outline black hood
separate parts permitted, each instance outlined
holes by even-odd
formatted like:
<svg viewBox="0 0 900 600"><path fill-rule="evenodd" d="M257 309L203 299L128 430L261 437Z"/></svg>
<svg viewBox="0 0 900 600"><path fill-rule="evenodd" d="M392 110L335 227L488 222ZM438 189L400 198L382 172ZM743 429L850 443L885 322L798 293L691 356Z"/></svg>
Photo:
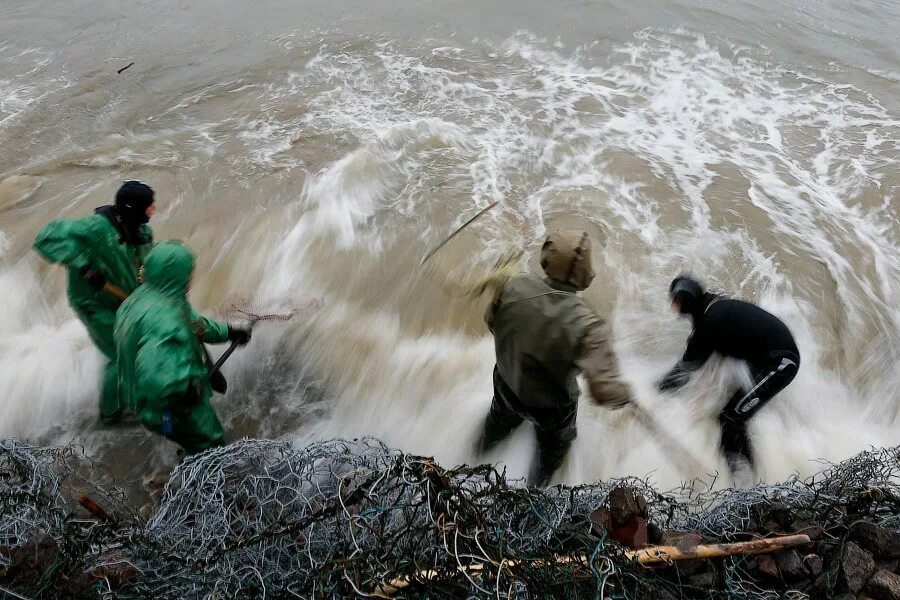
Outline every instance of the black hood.
<svg viewBox="0 0 900 600"><path fill-rule="evenodd" d="M115 197L115 205L122 220L127 226L132 227L149 222L149 218L146 213L148 207L154 203L154 190L145 183L134 180L124 182L118 190Z"/></svg>
<svg viewBox="0 0 900 600"><path fill-rule="evenodd" d="M701 307L702 302L705 292L702 285L695 279L685 275L678 276L671 282L669 292L670 296L673 300L677 298L681 305L680 313L684 314L696 314L702 311L705 306Z"/></svg>
<svg viewBox="0 0 900 600"><path fill-rule="evenodd" d="M122 217L116 206L110 205L95 208L95 214L100 214L107 218L114 226L119 234L119 239L120 243L126 243L136 246L146 244L149 242L142 230L141 223L133 223L129 225Z"/></svg>

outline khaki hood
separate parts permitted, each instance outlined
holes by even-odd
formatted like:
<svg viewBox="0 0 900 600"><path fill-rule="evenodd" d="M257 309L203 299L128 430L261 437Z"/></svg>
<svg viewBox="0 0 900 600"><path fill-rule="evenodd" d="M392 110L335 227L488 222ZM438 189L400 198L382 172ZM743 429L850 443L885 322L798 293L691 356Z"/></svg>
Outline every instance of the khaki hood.
<svg viewBox="0 0 900 600"><path fill-rule="evenodd" d="M557 282L572 286L578 291L586 289L591 283L595 275L591 263L591 245L587 232L570 230L557 230L549 235L542 248L541 255L541 265L548 277Z"/></svg>

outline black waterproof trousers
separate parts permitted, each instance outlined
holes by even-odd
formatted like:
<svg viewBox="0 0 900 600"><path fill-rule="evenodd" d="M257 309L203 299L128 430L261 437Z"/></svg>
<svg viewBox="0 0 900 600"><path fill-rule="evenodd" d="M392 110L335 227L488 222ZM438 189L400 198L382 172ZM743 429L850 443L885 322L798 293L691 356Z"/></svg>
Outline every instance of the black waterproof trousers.
<svg viewBox="0 0 900 600"><path fill-rule="evenodd" d="M490 412L486 418L478 445L478 451L482 453L487 452L508 436L526 419L535 425L538 443L536 454L532 462L528 478L530 484L540 486L546 485L567 454L576 434L577 398L559 398L555 408L531 407L524 405L513 390L505 383L495 367L493 376L494 394Z"/></svg>
<svg viewBox="0 0 900 600"><path fill-rule="evenodd" d="M764 361L749 364L753 382L749 390L742 389L735 393L719 415L719 420L722 428L721 448L733 473L737 470L740 458L746 459L753 467L754 461L752 447L747 431L747 424L750 418L772 398L792 381L796 375L800 364L800 359L797 354L787 351L771 352Z"/></svg>

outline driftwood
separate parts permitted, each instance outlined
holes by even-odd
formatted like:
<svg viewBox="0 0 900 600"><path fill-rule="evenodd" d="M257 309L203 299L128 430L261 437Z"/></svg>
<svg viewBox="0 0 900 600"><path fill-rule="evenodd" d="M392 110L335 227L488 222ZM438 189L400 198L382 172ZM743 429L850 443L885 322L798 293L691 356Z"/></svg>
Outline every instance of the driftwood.
<svg viewBox="0 0 900 600"><path fill-rule="evenodd" d="M625 551L625 556L643 565L657 565L682 560L715 558L735 555L762 554L772 553L796 547L811 544L811 539L806 535L790 535L735 543L702 545L684 548L673 546L654 546L636 550ZM417 572L414 576L394 579L380 586L373 591L373 595L383 597L391 598L416 580L432 580L440 574L439 570L429 569ZM586 562L590 559L584 555L558 556L552 564L560 564ZM527 562L532 567L551 564L548 560L510 560L502 562L506 567L513 567ZM485 569L483 562L459 567L459 570L469 575L477 575Z"/></svg>
<svg viewBox="0 0 900 600"><path fill-rule="evenodd" d="M701 545L685 548L681 548L674 546L654 546L626 552L627 556L636 560L643 565L658 564L681 560L715 558L736 555L773 553L799 546L807 545L811 543L809 536L803 534L760 539L744 542L721 544Z"/></svg>

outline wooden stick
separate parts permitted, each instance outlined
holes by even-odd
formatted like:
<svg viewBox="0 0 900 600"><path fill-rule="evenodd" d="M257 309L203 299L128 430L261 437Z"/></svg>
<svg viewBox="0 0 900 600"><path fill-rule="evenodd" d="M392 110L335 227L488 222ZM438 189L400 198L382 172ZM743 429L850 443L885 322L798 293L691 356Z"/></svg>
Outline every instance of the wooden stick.
<svg viewBox="0 0 900 600"><path fill-rule="evenodd" d="M772 553L799 546L809 545L811 541L808 535L799 534L779 537L760 539L750 541L724 544L698 545L691 548L679 548L675 546L655 546L626 552L626 556L635 560L642 565L658 564L681 560L715 558L735 555L762 554Z"/></svg>
<svg viewBox="0 0 900 600"><path fill-rule="evenodd" d="M723 544L700 545L690 548L679 548L675 546L656 546L635 550L629 550L624 553L626 557L643 565L653 565L682 560L715 558L735 555L764 554L777 552L811 543L808 535L790 535L742 542ZM413 579L422 580L430 580L435 578L441 573L433 568L417 572L414 576L394 579L380 586L373 591L373 595L390 598L411 584ZM526 563L533 567L547 567L552 561L544 560L506 560L504 565L515 566ZM589 560L586 555L563 555L556 558L552 564L565 564L575 562L585 562ZM471 565L460 567L457 569L471 576L481 573L486 567L484 563L476 563Z"/></svg>

